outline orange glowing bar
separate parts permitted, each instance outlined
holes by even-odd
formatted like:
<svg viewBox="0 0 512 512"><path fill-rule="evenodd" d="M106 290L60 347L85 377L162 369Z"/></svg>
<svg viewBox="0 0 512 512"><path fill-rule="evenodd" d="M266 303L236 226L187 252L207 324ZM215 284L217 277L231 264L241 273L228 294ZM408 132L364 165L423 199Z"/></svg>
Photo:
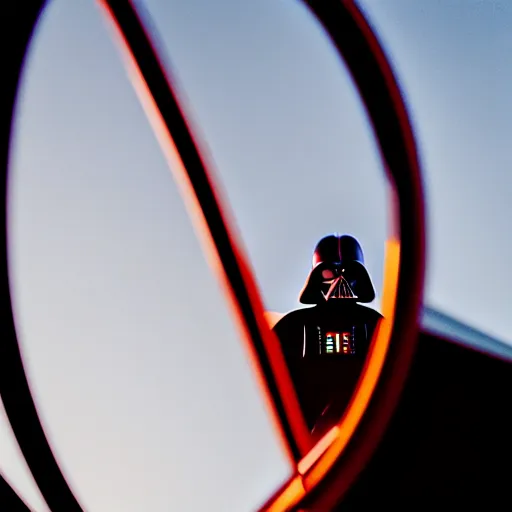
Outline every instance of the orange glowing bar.
<svg viewBox="0 0 512 512"><path fill-rule="evenodd" d="M339 433L339 428L340 427L336 426L331 429L321 438L304 458L297 464L298 472L302 475L304 475L329 447L335 440Z"/></svg>
<svg viewBox="0 0 512 512"><path fill-rule="evenodd" d="M290 509L290 507L297 503L305 494L305 489L303 485L301 476L298 476L290 480L290 481L283 491L280 492L278 497L264 510L267 512L282 512Z"/></svg>

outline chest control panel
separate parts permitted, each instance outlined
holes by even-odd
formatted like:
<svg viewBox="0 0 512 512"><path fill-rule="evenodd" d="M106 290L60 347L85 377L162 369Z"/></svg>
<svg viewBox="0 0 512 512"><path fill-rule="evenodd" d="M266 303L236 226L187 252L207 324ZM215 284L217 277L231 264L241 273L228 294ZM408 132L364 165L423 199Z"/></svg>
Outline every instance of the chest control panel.
<svg viewBox="0 0 512 512"><path fill-rule="evenodd" d="M304 356L323 357L352 357L367 351L367 328L364 323L359 325L345 326L341 329L323 328L316 325L316 340L312 340L314 332L310 331L311 340L305 340L306 344L304 352Z"/></svg>

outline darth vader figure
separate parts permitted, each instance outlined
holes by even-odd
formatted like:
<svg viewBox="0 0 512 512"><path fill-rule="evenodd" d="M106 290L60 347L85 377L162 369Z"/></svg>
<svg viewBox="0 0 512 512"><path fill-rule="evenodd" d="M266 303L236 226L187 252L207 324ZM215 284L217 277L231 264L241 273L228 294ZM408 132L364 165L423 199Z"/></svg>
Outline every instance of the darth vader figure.
<svg viewBox="0 0 512 512"><path fill-rule="evenodd" d="M373 333L381 316L377 311L360 303L371 303L375 297L375 290L368 272L365 267L363 252L360 244L353 236L333 234L320 239L314 250L312 268L300 296L300 303L313 306L292 311L281 318L273 328L279 338L295 387L304 416L312 433L316 435L328 425L332 418L339 419L350 400L364 365Z"/></svg>

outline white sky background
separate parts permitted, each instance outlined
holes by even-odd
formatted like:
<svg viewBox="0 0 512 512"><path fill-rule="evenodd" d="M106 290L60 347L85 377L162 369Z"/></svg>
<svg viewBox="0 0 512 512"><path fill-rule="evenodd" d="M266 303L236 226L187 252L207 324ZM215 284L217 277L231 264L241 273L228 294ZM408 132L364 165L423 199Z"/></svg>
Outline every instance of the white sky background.
<svg viewBox="0 0 512 512"><path fill-rule="evenodd" d="M10 191L11 268L19 334L35 396L57 455L85 507L91 510L250 510L256 507L290 472L275 440L252 376L214 277L210 275L174 183L94 3L53 0L42 20L29 61L18 113ZM373 137L350 79L317 26L296 2L267 0L256 2L193 0L168 2L148 0L146 4L160 36L167 63L171 61L188 100L187 104L214 161L269 310L284 311L295 308L317 239L332 231L353 233L361 241L373 280L380 291L386 215L384 184ZM511 184L506 140L510 131L512 66L506 59L512 49L511 8L484 2L374 1L363 2L395 61L413 116L425 168L429 214L429 257L427 301L477 327L509 340L508 292L511 246L507 239ZM0 467L37 510L44 510L24 471L4 421L0 437ZM143 473L145 486L136 487Z"/></svg>
<svg viewBox="0 0 512 512"><path fill-rule="evenodd" d="M512 317L510 313L512 282L512 238L510 234L510 220L512 216L512 153L509 146L512 129L512 2L498 0L364 0L363 4L391 57L409 104L420 145L424 167L428 214L428 257L426 303L490 335L512 344Z"/></svg>

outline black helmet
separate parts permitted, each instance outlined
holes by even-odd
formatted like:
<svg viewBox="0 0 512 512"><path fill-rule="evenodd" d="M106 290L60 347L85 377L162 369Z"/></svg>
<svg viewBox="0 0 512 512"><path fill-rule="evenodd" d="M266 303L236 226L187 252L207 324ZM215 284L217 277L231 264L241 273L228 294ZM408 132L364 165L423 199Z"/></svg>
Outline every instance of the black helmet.
<svg viewBox="0 0 512 512"><path fill-rule="evenodd" d="M324 237L318 242L313 255L312 269L300 294L300 302L304 304L319 304L333 298L349 300L366 303L374 301L375 291L370 277L364 265L364 258L362 249L358 241L350 235L343 235L333 234Z"/></svg>

